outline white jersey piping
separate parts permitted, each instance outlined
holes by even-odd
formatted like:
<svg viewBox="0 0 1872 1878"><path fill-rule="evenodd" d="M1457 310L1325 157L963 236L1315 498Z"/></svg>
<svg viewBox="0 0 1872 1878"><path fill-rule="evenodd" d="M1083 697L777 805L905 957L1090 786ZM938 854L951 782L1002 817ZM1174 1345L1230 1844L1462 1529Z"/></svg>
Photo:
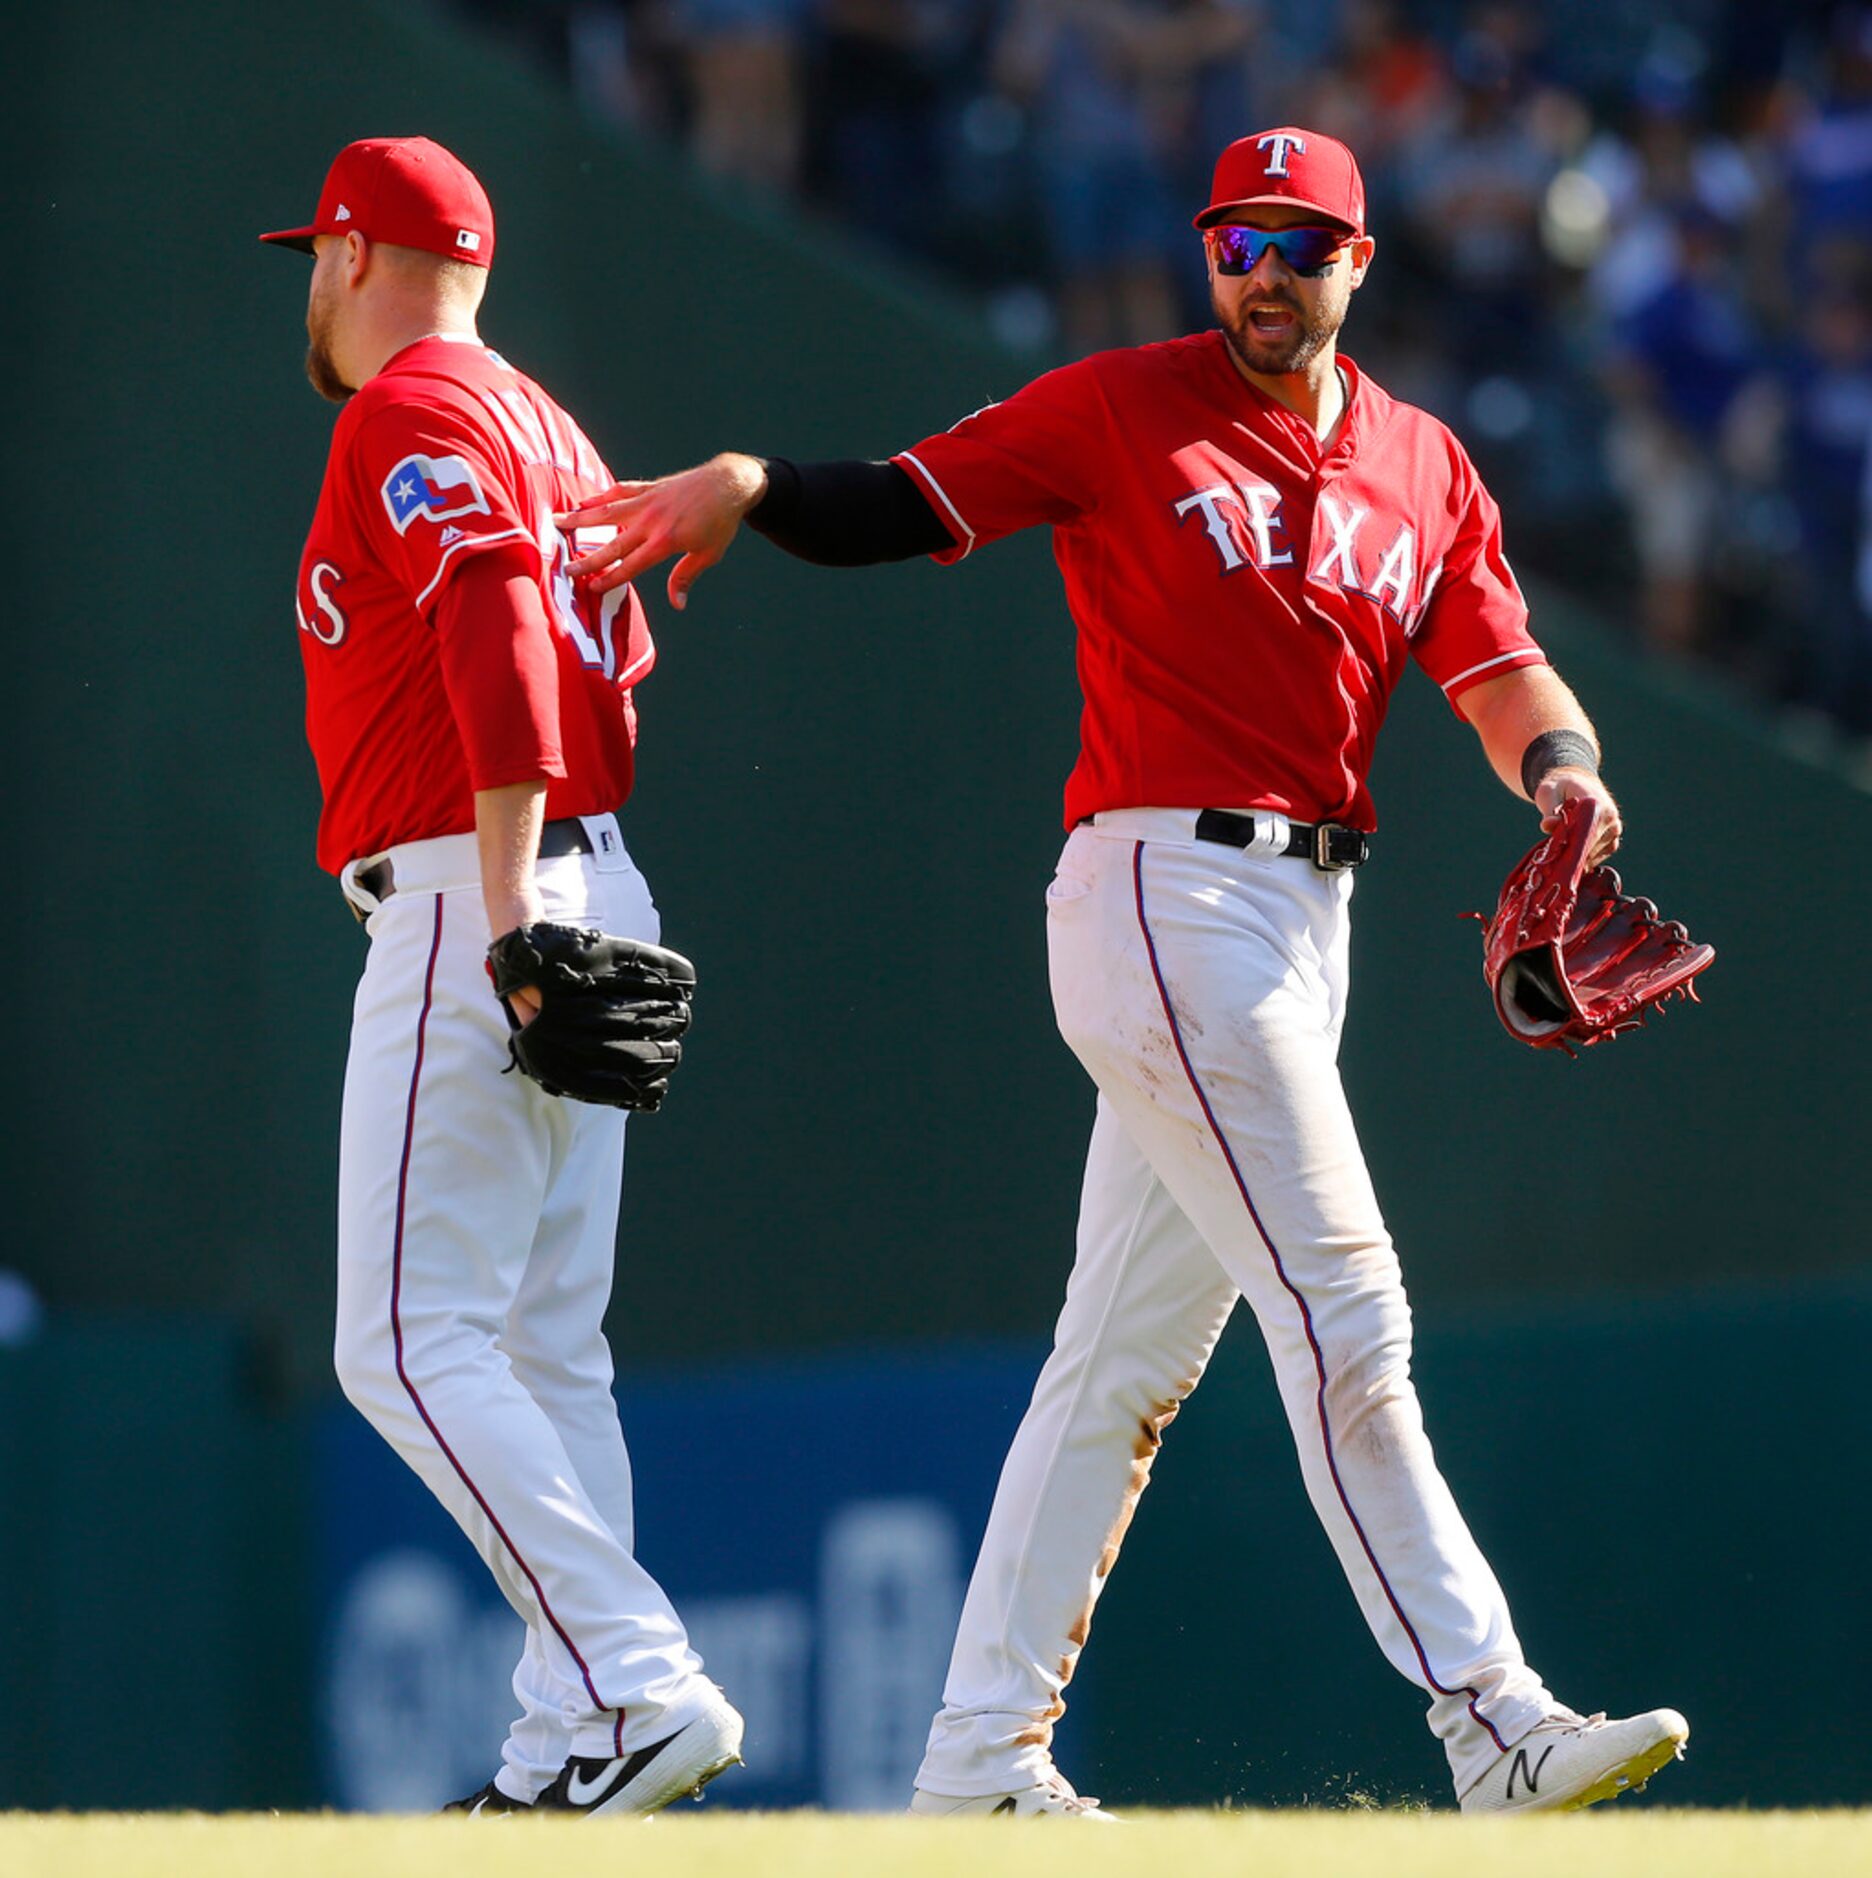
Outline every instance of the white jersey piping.
<svg viewBox="0 0 1872 1878"><path fill-rule="evenodd" d="M438 584L450 558L462 549L483 547L509 539L527 540L537 551L538 543L529 532L518 526L490 535L465 535L444 550L433 578L417 597L414 603L418 613Z"/></svg>
<svg viewBox="0 0 1872 1878"><path fill-rule="evenodd" d="M1545 654L1537 647L1530 647L1504 654L1478 664L1456 675L1441 687L1447 695L1458 684L1494 667L1514 661L1529 661L1536 659L1546 663Z"/></svg>
<svg viewBox="0 0 1872 1878"><path fill-rule="evenodd" d="M900 452L901 459L912 465L928 485L966 539L961 558L966 558L975 545L976 535L963 518L938 481L911 451Z"/></svg>

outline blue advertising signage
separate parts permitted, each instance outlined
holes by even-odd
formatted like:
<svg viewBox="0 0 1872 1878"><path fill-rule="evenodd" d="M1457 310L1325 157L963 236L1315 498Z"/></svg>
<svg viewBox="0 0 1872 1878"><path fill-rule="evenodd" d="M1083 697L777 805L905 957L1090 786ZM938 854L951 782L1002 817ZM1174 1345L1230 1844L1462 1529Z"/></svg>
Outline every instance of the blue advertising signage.
<svg viewBox="0 0 1872 1878"><path fill-rule="evenodd" d="M1003 1456L1045 1351L1025 1345L972 1351L885 1351L813 1362L761 1363L620 1385L618 1393L637 1486L637 1555L671 1594L708 1669L747 1717L746 1766L710 1789L710 1804L898 1810L906 1805L931 1715L938 1704L956 1618ZM426 1811L476 1788L492 1775L515 1703L509 1685L522 1630L467 1541L397 1457L352 1409L335 1403L319 1428L320 1635L319 1722L327 1803L351 1811ZM1075 1685L1075 1722L1089 1692Z"/></svg>

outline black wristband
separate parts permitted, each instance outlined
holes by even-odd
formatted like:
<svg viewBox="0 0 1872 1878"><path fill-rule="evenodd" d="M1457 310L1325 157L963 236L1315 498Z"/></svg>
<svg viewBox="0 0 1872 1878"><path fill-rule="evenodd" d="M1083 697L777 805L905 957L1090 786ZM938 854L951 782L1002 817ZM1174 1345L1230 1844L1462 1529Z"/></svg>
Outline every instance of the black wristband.
<svg viewBox="0 0 1872 1878"><path fill-rule="evenodd" d="M1559 729L1544 732L1531 741L1524 752L1521 762L1521 781L1524 792L1531 802L1534 798L1538 785L1552 769L1563 766L1581 768L1598 775L1599 754L1591 739L1576 730Z"/></svg>

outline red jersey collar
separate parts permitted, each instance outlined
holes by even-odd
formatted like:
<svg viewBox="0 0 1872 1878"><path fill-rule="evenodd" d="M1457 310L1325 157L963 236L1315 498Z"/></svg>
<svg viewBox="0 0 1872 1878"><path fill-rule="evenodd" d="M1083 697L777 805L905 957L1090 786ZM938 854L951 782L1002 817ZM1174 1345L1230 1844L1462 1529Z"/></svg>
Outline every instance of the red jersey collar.
<svg viewBox="0 0 1872 1878"><path fill-rule="evenodd" d="M1312 426L1296 412L1245 377L1237 367L1225 336L1219 329L1212 329L1211 338L1218 368L1239 393L1251 400L1258 413L1278 424L1304 446L1316 465L1349 460L1357 456L1368 432L1371 400L1365 389L1364 376L1353 360L1342 352L1336 355L1336 363L1345 375L1347 402L1331 444L1323 444Z"/></svg>
<svg viewBox="0 0 1872 1878"><path fill-rule="evenodd" d="M468 345L493 350L477 335L472 333L437 332L424 335L410 342L391 355L380 368L377 376L384 375L422 349L433 344Z"/></svg>

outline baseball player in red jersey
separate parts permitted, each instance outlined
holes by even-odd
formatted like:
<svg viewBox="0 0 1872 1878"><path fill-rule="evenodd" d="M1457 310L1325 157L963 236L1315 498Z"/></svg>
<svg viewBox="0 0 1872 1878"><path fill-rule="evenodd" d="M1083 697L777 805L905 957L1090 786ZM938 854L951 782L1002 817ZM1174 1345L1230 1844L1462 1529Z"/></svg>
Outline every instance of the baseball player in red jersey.
<svg viewBox="0 0 1872 1878"><path fill-rule="evenodd" d="M1247 1297L1270 1352L1312 1501L1380 1648L1422 1690L1466 1811L1582 1806L1640 1783L1680 1751L1688 1725L1671 1709L1616 1721L1563 1708L1523 1659L1503 1595L1436 1468L1409 1373L1410 1311L1335 1066L1346 1003L1350 896L1375 821L1366 776L1389 692L1413 659L1477 733L1492 768L1552 826L1560 802L1586 795L1604 808L1602 854L1620 835L1589 722L1528 631L1527 610L1502 550L1498 512L1457 439L1429 415L1393 399L1337 350L1337 333L1375 255L1353 153L1320 132L1285 126L1231 144L1202 213L1216 330L1071 363L885 463L798 464L729 454L662 482L625 484L564 520L618 531L572 569L601 590L680 550L672 601L725 550L741 518L796 555L838 565L928 553L949 564L1023 526L1050 525L1078 640L1083 749L1066 790L1067 842L1046 901L1057 1022L1098 1088L1072 1275L1051 1355L1003 1469L912 1810L1105 1817L1054 1768L1049 1745L1072 1671L1165 1428L1196 1384L1239 1297Z"/></svg>
<svg viewBox="0 0 1872 1878"><path fill-rule="evenodd" d="M509 1025L486 970L490 939L543 918L656 940L659 917L612 814L633 782L634 687L654 661L642 606L628 587L577 595L553 513L612 481L582 430L545 392L479 341L474 321L495 247L492 214L482 186L452 154L423 138L353 143L333 163L311 225L262 237L313 253L307 374L342 409L297 581L310 739L325 796L317 852L371 938L354 1014L341 1129L336 1367L345 1392L457 1519L527 1628L513 1687L521 1705L495 1778L459 1807L494 1814L536 1805L592 1813L650 1812L737 1760L742 1721L707 1678L668 1599L633 1556L632 1485L602 1326L614 1261L624 1134L620 1110L561 1099L507 1069Z"/></svg>

